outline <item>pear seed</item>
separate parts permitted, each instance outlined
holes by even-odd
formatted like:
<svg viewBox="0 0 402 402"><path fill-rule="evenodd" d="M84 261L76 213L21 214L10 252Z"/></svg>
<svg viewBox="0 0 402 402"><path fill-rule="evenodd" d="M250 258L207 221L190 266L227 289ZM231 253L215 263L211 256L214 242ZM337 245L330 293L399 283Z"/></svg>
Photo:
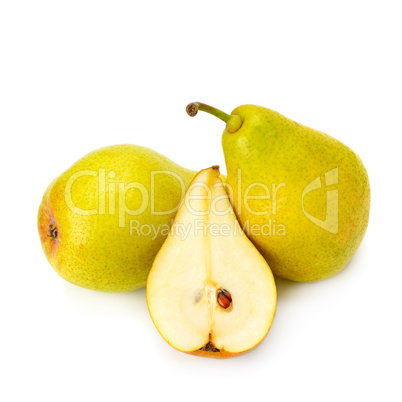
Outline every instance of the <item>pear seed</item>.
<svg viewBox="0 0 402 402"><path fill-rule="evenodd" d="M203 289L201 289L195 294L194 301L196 303L197 303L202 299L203 295Z"/></svg>
<svg viewBox="0 0 402 402"><path fill-rule="evenodd" d="M232 299L231 295L227 290L223 289L220 289L218 290L217 299L219 306L225 309L227 309L230 305L232 301Z"/></svg>

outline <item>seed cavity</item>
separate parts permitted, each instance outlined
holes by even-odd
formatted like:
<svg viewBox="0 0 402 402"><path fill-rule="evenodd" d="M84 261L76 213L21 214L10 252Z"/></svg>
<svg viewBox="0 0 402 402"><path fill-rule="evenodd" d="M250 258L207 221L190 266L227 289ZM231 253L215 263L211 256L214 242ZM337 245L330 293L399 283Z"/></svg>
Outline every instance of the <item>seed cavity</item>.
<svg viewBox="0 0 402 402"><path fill-rule="evenodd" d="M226 290L221 288L217 290L217 301L220 307L221 307L224 309L226 309L230 307L232 300L231 294Z"/></svg>

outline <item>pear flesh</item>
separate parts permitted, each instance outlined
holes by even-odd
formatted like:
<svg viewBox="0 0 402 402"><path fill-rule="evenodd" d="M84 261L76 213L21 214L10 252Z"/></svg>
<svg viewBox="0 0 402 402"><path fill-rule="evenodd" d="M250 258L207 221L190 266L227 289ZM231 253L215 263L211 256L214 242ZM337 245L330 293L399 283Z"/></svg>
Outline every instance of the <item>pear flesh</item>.
<svg viewBox="0 0 402 402"><path fill-rule="evenodd" d="M276 302L276 289L274 279L269 266L240 228L219 175L219 168L214 167L200 171L194 179L177 214L170 233L157 256L148 277L147 286L147 303L154 324L165 340L172 346L184 352L210 357L219 358L231 357L251 349L261 342L268 332L275 314Z"/></svg>

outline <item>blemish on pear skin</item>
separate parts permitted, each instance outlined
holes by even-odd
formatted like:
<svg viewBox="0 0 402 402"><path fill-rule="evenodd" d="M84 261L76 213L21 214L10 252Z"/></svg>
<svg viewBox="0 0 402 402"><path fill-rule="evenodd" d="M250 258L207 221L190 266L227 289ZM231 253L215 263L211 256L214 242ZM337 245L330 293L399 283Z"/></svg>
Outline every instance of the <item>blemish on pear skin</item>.
<svg viewBox="0 0 402 402"><path fill-rule="evenodd" d="M57 239L58 234L58 230L56 225L54 224L49 224L49 235L48 233L47 237L50 237L55 240L56 239Z"/></svg>

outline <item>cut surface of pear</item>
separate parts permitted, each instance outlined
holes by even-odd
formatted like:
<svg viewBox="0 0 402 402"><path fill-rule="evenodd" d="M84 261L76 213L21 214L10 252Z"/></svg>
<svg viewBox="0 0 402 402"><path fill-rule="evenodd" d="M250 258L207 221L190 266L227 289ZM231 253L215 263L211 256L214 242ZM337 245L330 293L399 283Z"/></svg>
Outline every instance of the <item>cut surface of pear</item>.
<svg viewBox="0 0 402 402"><path fill-rule="evenodd" d="M238 223L219 175L219 168L215 166L198 173L189 187L170 232L155 260L148 277L147 286L147 303L153 322L164 339L172 346L184 352L215 358L231 357L249 350L259 344L269 331L276 310L276 289L272 272L264 259L242 231Z"/></svg>

